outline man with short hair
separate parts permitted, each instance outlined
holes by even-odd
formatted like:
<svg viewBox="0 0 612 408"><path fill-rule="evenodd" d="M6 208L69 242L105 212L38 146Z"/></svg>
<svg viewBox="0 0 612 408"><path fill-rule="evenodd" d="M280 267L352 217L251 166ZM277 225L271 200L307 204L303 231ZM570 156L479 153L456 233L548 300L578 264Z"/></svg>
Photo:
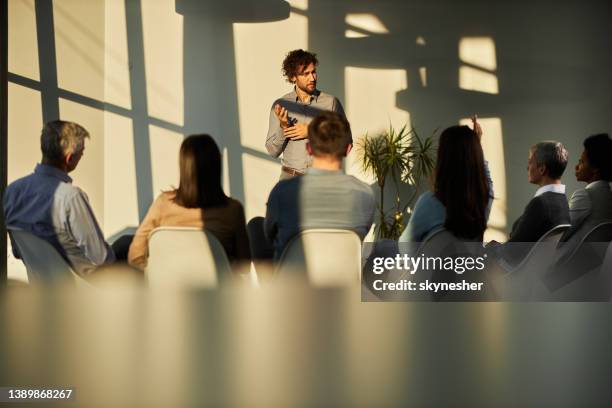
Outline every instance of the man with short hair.
<svg viewBox="0 0 612 408"><path fill-rule="evenodd" d="M363 240L372 225L375 208L375 199L370 187L356 178L345 174L342 169L342 162L352 147L349 122L342 115L332 112L325 112L313 119L308 126L309 137L305 147L312 160L312 165L303 176L279 181L270 193L264 225L266 238L274 245L274 259L278 260L288 241L302 230L314 228L333 228L354 230Z"/></svg>
<svg viewBox="0 0 612 408"><path fill-rule="evenodd" d="M7 226L23 229L51 243L68 262L79 275L86 275L102 264L114 262L115 258L113 251L105 241L101 230L90 206L87 195L79 188L72 184L72 179L68 174L76 168L83 155L86 140L90 134L82 127L76 123L57 120L46 124L42 130L41 139L42 161L36 165L34 173L13 182L6 189L4 199L4 213ZM19 259L18 249L13 244L13 252Z"/></svg>
<svg viewBox="0 0 612 408"><path fill-rule="evenodd" d="M513 224L508 243L535 243L548 231L561 224L569 224L570 220L568 203L565 193L565 185L560 182L568 161L568 153L562 143L554 141L545 141L536 144L530 148L527 169L529 182L539 186L534 197L530 200L521 216ZM502 246L502 257L511 264L518 264L528 252L532 245L511 244Z"/></svg>
<svg viewBox="0 0 612 408"><path fill-rule="evenodd" d="M337 98L329 94L317 90L317 70L318 61L314 53L299 49L289 52L283 62L282 70L287 81L295 86L293 91L276 100L273 104L270 112L268 133L266 140L266 147L270 155L277 158L282 154L281 162L282 166L281 179L285 179L304 174L305 170L312 165L312 160L306 151L306 144L308 137L308 125L316 115L324 111L334 111L345 117L343 107Z"/></svg>

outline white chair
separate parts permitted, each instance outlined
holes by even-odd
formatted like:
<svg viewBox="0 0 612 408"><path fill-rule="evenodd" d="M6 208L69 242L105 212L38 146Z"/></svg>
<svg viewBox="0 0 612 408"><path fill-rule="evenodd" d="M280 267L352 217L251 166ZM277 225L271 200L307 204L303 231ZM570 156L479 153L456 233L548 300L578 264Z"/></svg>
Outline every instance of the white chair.
<svg viewBox="0 0 612 408"><path fill-rule="evenodd" d="M93 287L74 272L72 268L51 244L29 232L15 227L7 227L8 232L17 248L22 260L25 264L29 283L35 285L75 285L78 287Z"/></svg>
<svg viewBox="0 0 612 408"><path fill-rule="evenodd" d="M303 231L290 240L282 254L275 273L278 278L284 280L307 280L311 285L322 287L349 286L359 284L361 273L361 253L362 245L359 237L354 231L335 229L310 229Z"/></svg>
<svg viewBox="0 0 612 408"><path fill-rule="evenodd" d="M153 287L217 287L219 283L231 278L231 267L224 248L214 235L208 231L196 228L182 227L161 227L153 230L149 235L148 252L148 260L146 270L149 285Z"/></svg>
<svg viewBox="0 0 612 408"><path fill-rule="evenodd" d="M532 300L534 293L534 287L540 284L541 276L553 263L557 245L563 235L571 225L567 224L562 224L554 227L543 235L530 249L527 254L518 265L513 266L509 264L503 259L499 260L499 264L506 273L499 279L497 279L498 295L504 300ZM505 245L522 245L519 243L508 243Z"/></svg>

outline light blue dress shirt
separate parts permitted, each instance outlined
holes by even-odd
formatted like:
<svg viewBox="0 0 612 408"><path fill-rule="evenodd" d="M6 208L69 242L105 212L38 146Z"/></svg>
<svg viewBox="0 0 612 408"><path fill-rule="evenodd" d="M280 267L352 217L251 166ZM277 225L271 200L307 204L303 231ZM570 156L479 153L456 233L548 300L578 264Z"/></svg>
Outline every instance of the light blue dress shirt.
<svg viewBox="0 0 612 408"><path fill-rule="evenodd" d="M7 187L4 198L4 209L6 225L22 229L50 242L71 265L78 274L87 274L100 265L113 262L115 258L114 253L105 240L91 208L86 194L79 188L72 185L72 179L60 169L44 164L38 164L32 174L17 180ZM20 256L13 246L15 257Z"/></svg>

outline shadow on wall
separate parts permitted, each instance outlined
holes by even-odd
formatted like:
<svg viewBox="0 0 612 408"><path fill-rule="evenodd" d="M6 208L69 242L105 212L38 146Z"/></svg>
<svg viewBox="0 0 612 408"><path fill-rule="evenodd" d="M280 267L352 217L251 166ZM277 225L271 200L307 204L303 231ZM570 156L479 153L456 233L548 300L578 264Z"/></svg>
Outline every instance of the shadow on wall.
<svg viewBox="0 0 612 408"><path fill-rule="evenodd" d="M525 0L497 2L474 0L458 3L450 0L406 2L402 0L370 1L363 0L309 1L307 8L298 10L281 0L263 0L256 3L244 0L209 1L175 0L175 11L184 17L183 77L184 81L184 127L161 122L155 124L185 134L209 132L227 155L231 196L245 202L242 154L247 153L272 162L276 159L241 145L239 118L233 23L259 23L288 19L290 10L308 18L308 48L317 53L321 62L319 71L323 90L337 96L346 107L346 67L356 67L377 70L396 69L406 70L408 88L395 94L396 108L409 112L412 125L423 135L453 124L475 112L486 118L500 118L503 138L498 148L506 164L504 175L509 201L507 216L509 226L519 214L535 190L527 186L525 171L528 147L539 140L556 139L566 144L571 156L565 179L569 193L577 188L571 169L580 153L582 139L589 134L612 129L609 68L612 58L612 39L606 29L612 6L606 0L592 0L573 3ZM139 218L143 218L153 197L149 125L155 121L148 113L142 21L141 0L125 0L132 111L124 114L132 118L137 176ZM50 120L57 109L57 77L54 66L44 63L55 60L51 1L36 1L44 120ZM485 67L459 56L459 43L466 38L487 38L494 44L494 65ZM460 73L463 67L493 79L498 86L485 90L460 85ZM372 15L385 27L386 31L357 27L349 15ZM93 107L113 110L105 102L89 101ZM268 107L272 100L260 101Z"/></svg>
<svg viewBox="0 0 612 408"><path fill-rule="evenodd" d="M329 86L328 91L342 97L345 93L345 70L346 66L376 69L405 69L407 74L407 89L396 94L397 107L409 112L412 124L423 135L454 124L476 112L483 118L500 118L503 135L503 145L496 146L506 163L504 178L508 187L506 194L509 199L507 212L508 228L519 215L536 189L528 187L525 170L529 146L542 139L555 139L565 143L571 155L564 181L568 186L568 195L577 188L572 169L581 151L581 140L587 135L612 128L612 120L607 113L612 106L609 96L612 81L605 68L611 61L610 49L612 41L604 29L610 16L612 7L609 3L599 0L571 3L557 3L549 1L518 1L492 2L476 0L463 2L443 1L386 1L380 2L347 0L330 2L309 2L309 48L318 53L321 61L320 75ZM493 41L495 54L494 65L485 68L460 60L459 44L463 38L487 38ZM463 66L496 77L498 92L461 89L459 75ZM349 15L374 15L389 32L385 34L359 29L360 36L350 35L347 30L356 30L347 23Z"/></svg>
<svg viewBox="0 0 612 408"><path fill-rule="evenodd" d="M176 12L184 16L184 84L184 134L201 133L203 129L215 138L221 151L226 151L226 158L229 172L230 194L241 201L245 201L242 160L243 150L240 135L235 55L234 50L233 23L258 23L282 20L289 17L289 4L281 0L267 0L252 2L235 0L223 1L176 0ZM261 101L267 105L271 101ZM273 159L263 154L265 158Z"/></svg>

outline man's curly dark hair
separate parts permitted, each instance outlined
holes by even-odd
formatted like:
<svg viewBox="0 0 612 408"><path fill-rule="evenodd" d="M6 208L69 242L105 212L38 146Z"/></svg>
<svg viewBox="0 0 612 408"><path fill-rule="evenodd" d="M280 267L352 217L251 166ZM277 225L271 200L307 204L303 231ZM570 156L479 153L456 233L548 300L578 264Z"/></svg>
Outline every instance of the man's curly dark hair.
<svg viewBox="0 0 612 408"><path fill-rule="evenodd" d="M318 61L315 54L301 49L297 49L289 52L286 56L283 62L282 66L282 70L283 74L288 82L292 83L291 78L298 75L302 69L312 63L316 66L318 65Z"/></svg>

